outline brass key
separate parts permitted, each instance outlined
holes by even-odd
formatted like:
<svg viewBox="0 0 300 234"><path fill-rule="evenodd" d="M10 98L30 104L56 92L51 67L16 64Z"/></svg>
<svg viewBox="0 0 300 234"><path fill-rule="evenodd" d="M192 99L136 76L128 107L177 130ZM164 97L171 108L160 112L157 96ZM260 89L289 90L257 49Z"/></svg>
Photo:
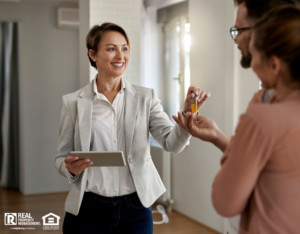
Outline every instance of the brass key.
<svg viewBox="0 0 300 234"><path fill-rule="evenodd" d="M194 92L192 95L192 99L189 100L190 104L191 104L191 108L193 115L197 113L197 108L198 110L197 105L197 100L194 98L195 96Z"/></svg>

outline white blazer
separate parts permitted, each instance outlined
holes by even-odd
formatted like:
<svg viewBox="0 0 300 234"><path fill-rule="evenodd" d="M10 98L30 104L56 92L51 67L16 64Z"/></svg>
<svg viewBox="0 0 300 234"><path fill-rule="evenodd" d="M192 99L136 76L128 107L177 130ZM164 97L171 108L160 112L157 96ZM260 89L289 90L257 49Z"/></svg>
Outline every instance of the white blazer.
<svg viewBox="0 0 300 234"><path fill-rule="evenodd" d="M142 204L146 207L150 207L166 190L154 165L150 154L149 131L156 141L167 151L178 153L183 150L191 136L187 132L177 125L174 126L165 112L155 94L155 90L131 84L125 80L125 141L127 156L127 161L136 189L138 195ZM91 136L92 111L94 94L92 81L85 87L73 93L69 94L63 96L63 105L61 114L57 155L55 159L55 166L58 172L64 177L69 178L69 173L65 166L64 160L70 153L70 151L89 151ZM65 203L65 211L74 215L78 215L87 182L87 172L85 169L80 175L72 184Z"/></svg>

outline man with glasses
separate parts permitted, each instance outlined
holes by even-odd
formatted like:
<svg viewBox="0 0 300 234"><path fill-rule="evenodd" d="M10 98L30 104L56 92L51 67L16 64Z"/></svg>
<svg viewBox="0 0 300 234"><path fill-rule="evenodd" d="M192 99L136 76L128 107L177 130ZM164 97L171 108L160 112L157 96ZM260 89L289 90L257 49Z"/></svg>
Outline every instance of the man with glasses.
<svg viewBox="0 0 300 234"><path fill-rule="evenodd" d="M286 4L296 4L299 2L291 0L234 0L235 5L238 7L237 12L236 22L234 26L230 28L230 33L232 38L237 45L242 55L240 64L244 68L250 68L251 64L251 55L249 52L249 46L251 30L251 25L265 14L270 10L276 7ZM240 216L236 216L225 221L225 234L236 234L239 232L239 228Z"/></svg>
<svg viewBox="0 0 300 234"><path fill-rule="evenodd" d="M230 33L234 41L237 45L242 54L241 63L242 68L249 68L251 63L251 55L248 50L250 38L250 32L251 26L254 22L260 18L270 10L276 7L286 4L297 4L299 0L234 0L234 4L238 7L237 12L236 22L234 27L230 28Z"/></svg>

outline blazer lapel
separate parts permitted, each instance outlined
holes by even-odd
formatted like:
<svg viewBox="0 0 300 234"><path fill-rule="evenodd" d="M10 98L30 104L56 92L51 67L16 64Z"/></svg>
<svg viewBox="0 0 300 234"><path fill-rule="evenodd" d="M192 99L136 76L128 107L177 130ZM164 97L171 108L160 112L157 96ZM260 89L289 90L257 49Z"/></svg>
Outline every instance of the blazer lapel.
<svg viewBox="0 0 300 234"><path fill-rule="evenodd" d="M132 141L134 132L135 122L136 122L138 99L139 101L138 95L135 90L134 87L130 83L125 80L125 139L126 151L128 156L131 149Z"/></svg>
<svg viewBox="0 0 300 234"><path fill-rule="evenodd" d="M93 81L84 88L80 94L77 102L78 108L79 132L82 151L89 151L90 149L91 132L93 101L94 96L93 85ZM138 95L132 84L125 80L125 142L127 155L129 155L131 148L134 131L135 124L136 120L138 100Z"/></svg>
<svg viewBox="0 0 300 234"><path fill-rule="evenodd" d="M78 112L79 129L80 139L82 151L90 151L91 130L92 119L93 99L94 95L93 90L93 80L92 82L84 88L83 89L79 96L79 98L77 102Z"/></svg>

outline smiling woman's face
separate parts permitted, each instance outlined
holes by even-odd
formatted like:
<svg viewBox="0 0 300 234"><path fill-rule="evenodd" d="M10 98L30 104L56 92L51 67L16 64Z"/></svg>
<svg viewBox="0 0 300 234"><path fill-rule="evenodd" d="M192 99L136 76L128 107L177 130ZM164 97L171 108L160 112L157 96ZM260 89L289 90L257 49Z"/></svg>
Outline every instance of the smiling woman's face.
<svg viewBox="0 0 300 234"><path fill-rule="evenodd" d="M103 35L99 44L97 53L90 57L96 62L98 73L102 74L109 77L117 77L122 75L125 71L128 65L129 60L130 56L130 52L128 44L125 38L121 33L113 31L109 31L111 32L107 32Z"/></svg>

